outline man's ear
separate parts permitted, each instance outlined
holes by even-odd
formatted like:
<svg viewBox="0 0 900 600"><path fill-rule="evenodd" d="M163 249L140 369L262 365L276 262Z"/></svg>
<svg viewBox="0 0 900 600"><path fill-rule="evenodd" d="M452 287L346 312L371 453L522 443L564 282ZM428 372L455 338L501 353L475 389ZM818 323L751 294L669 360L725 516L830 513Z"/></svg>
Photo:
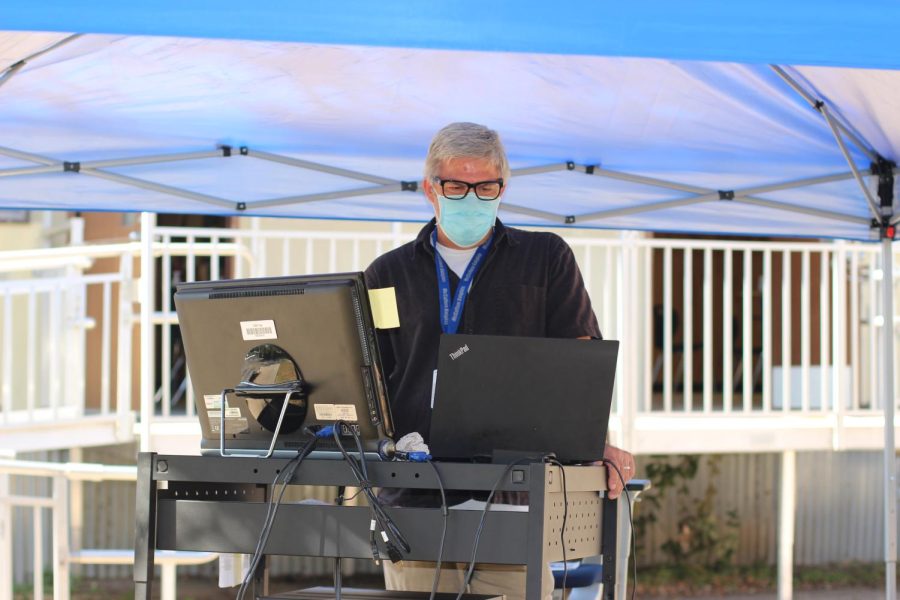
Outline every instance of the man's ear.
<svg viewBox="0 0 900 600"><path fill-rule="evenodd" d="M437 200L436 193L432 182L425 178L422 182L422 188L427 200L432 206L437 217L439 210L439 206Z"/></svg>

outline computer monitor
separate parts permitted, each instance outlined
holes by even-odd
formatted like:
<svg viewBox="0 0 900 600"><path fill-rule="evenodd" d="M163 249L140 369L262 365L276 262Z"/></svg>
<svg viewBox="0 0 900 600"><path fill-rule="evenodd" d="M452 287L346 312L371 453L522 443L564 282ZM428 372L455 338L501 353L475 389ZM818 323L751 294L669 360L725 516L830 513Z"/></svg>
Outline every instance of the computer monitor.
<svg viewBox="0 0 900 600"><path fill-rule="evenodd" d="M322 426L342 420L359 432L366 453L378 451L380 443L394 434L371 311L362 273L348 273L183 283L177 286L174 298L202 431L201 454L282 455L293 455L306 443L303 426ZM322 440L316 448L329 450L329 440ZM278 437L272 436L281 420ZM223 391L226 400L222 414Z"/></svg>

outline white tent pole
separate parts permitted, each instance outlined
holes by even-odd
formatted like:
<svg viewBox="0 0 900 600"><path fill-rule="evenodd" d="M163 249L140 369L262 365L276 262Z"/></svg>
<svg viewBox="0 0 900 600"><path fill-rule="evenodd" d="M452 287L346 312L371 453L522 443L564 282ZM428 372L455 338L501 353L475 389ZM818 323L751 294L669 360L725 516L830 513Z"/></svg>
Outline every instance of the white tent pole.
<svg viewBox="0 0 900 600"><path fill-rule="evenodd" d="M176 162L180 161L210 158L219 158L223 156L223 149L219 148L214 150L193 152L177 153L143 156L138 157L80 162L81 169L97 169L115 167L129 166L168 162Z"/></svg>
<svg viewBox="0 0 900 600"><path fill-rule="evenodd" d="M300 168L321 172L348 178L361 180L380 185L390 185L397 184L396 180L331 166L305 160L257 150L246 150L242 148L241 152L256 158Z"/></svg>
<svg viewBox="0 0 900 600"><path fill-rule="evenodd" d="M266 200L255 201L247 203L247 209L267 208L269 207L314 202L333 199L354 197L358 196L373 195L403 191L403 186L401 182L392 182L391 184L355 189L343 190L285 197ZM234 206L233 202L229 205Z"/></svg>
<svg viewBox="0 0 900 600"><path fill-rule="evenodd" d="M849 171L840 173L806 178L757 186L735 190L735 194L748 195L784 190L846 180L853 178L853 173ZM714 191L707 188L699 187L638 175L599 168L594 169L594 175L641 184L698 194L705 194Z"/></svg>
<svg viewBox="0 0 900 600"><path fill-rule="evenodd" d="M593 175L603 177L635 183L698 194L710 193L710 189L649 177L597 167L593 171Z"/></svg>
<svg viewBox="0 0 900 600"><path fill-rule="evenodd" d="M869 225L870 219L841 213L783 203L756 197L751 194L783 190L850 179L854 176L852 172L846 172L754 187L731 191L732 200L782 210L842 221ZM690 200L689 204L721 199L721 192L638 175L596 168L594 174L603 177L698 194L690 198L669 200L640 206L598 212L579 216L578 221L615 217L624 215L675 207L683 205L683 200Z"/></svg>
<svg viewBox="0 0 900 600"><path fill-rule="evenodd" d="M803 214L842 221L851 222L866 225L870 224L871 219L864 217L860 217L819 209L810 208L798 205L789 204L757 198L746 198L736 197L734 201L739 203L755 205L773 209Z"/></svg>
<svg viewBox="0 0 900 600"><path fill-rule="evenodd" d="M820 112L825 106L824 101L816 98L806 90L780 66L770 64L770 68L777 74L793 89L810 104L810 106ZM877 162L879 158L878 154L872 149L871 145L866 142L855 132L839 120L835 118L835 126L845 134L849 140L873 162Z"/></svg>
<svg viewBox="0 0 900 600"><path fill-rule="evenodd" d="M80 37L83 34L73 34L51 45L20 60L6 68L0 76L0 86L6 83L10 78L30 61L44 54L52 51Z"/></svg>
<svg viewBox="0 0 900 600"><path fill-rule="evenodd" d="M894 427L895 400L894 394L894 323L893 286L893 257L892 240L886 236L882 241L882 293L884 320L882 340L882 393L884 412L884 496L886 591L886 600L896 600L897 522L897 502L896 461Z"/></svg>
<svg viewBox="0 0 900 600"><path fill-rule="evenodd" d="M127 185L161 193L185 198L208 204L219 206L231 209L235 208L236 202L221 198L155 183L140 179L119 174L93 169L81 169L80 173L100 178Z"/></svg>
<svg viewBox="0 0 900 600"><path fill-rule="evenodd" d="M836 123L827 106L823 104L821 107L821 111L832 132L839 147L844 157L851 169L856 180L863 192L866 200L874 218L880 220L881 216L880 212L873 196L858 170L844 142Z"/></svg>
<svg viewBox="0 0 900 600"><path fill-rule="evenodd" d="M34 154L21 151L11 148L0 146L0 154L13 158L45 165L62 166L62 161Z"/></svg>
<svg viewBox="0 0 900 600"><path fill-rule="evenodd" d="M4 169L0 169L0 177L7 177L35 175L50 173L58 173L64 171L62 163L54 165L34 166Z"/></svg>
<svg viewBox="0 0 900 600"><path fill-rule="evenodd" d="M581 222L591 220L605 219L671 208L718 200L718 195L707 194L700 196L694 196L686 198L669 200L658 202L596 212L578 216L578 221Z"/></svg>
<svg viewBox="0 0 900 600"><path fill-rule="evenodd" d="M577 170L584 173L587 169L587 166L581 165L575 165L572 163L555 163L553 164L529 167L516 168L510 170L512 176L522 176L569 170Z"/></svg>
<svg viewBox="0 0 900 600"><path fill-rule="evenodd" d="M623 216L705 202L719 201L720 193L716 192L691 197L616 209L586 214L577 217L578 222ZM752 197L741 197L739 192L733 192L733 198L726 201L762 206L773 209L815 216L823 218L866 225L870 224L870 219L846 214L794 205Z"/></svg>
<svg viewBox="0 0 900 600"><path fill-rule="evenodd" d="M122 184L185 198L209 204L230 208L235 208L236 202L217 197L197 193L136 178L87 167L81 163L77 163L79 173L109 180ZM50 158L5 147L0 147L0 154L15 158L57 167L63 166L63 162ZM221 155L221 150L213 152L211 151L181 155L190 158L213 157ZM123 164L125 160L130 164L139 164L140 158L134 159L117 159L118 164ZM151 157L144 157L149 162L160 162ZM102 161L108 164L111 161ZM171 157L176 155L165 155Z"/></svg>
<svg viewBox="0 0 900 600"><path fill-rule="evenodd" d="M543 219L561 224L565 224L568 222L566 216L530 208L504 202L501 203L500 210L508 212L527 215Z"/></svg>
<svg viewBox="0 0 900 600"><path fill-rule="evenodd" d="M221 157L224 151L220 150L198 152L157 155L138 157L81 162L77 163L80 170L140 165L188 160ZM48 173L65 171L64 164L61 160L45 166L40 166L0 169L0 177L7 177Z"/></svg>

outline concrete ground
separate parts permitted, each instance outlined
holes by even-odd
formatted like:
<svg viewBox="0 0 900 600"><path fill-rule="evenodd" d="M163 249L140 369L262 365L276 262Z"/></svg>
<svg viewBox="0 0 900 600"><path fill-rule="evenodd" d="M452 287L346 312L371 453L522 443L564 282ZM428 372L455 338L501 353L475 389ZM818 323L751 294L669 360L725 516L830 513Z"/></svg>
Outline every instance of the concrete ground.
<svg viewBox="0 0 900 600"><path fill-rule="evenodd" d="M793 594L793 600L880 600L884 598L884 591L873 589L841 589L843 590L797 591ZM755 600L777 600L777 594L772 593L756 594L723 595L711 596L689 596L671 595L663 597L658 596L636 597L636 600Z"/></svg>

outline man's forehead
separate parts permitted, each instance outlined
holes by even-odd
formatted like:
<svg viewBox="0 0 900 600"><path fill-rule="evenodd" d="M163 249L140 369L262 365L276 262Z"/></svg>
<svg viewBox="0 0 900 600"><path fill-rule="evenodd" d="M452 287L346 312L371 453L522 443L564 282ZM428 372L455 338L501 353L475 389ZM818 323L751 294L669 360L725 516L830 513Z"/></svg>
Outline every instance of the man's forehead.
<svg viewBox="0 0 900 600"><path fill-rule="evenodd" d="M490 159L483 157L455 157L441 161L439 172L444 178L451 173L457 175L487 175L487 178L494 178L499 177L499 169Z"/></svg>

